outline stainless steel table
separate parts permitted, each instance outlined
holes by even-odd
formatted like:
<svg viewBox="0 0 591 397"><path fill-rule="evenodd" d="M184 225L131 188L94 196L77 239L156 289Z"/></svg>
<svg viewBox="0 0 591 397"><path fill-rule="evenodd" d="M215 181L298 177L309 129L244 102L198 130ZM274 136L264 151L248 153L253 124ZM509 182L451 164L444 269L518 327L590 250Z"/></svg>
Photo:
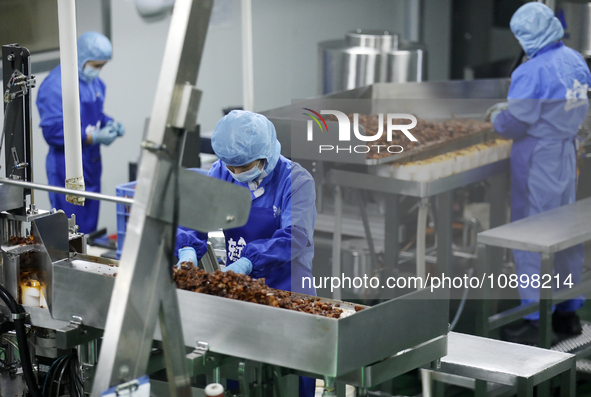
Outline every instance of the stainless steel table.
<svg viewBox="0 0 591 397"><path fill-rule="evenodd" d="M541 269L540 276L553 277L553 254L591 239L591 198L583 200L492 229L478 234L478 242L487 248L481 248L479 255L480 270L481 274L490 272L491 262L489 251L492 247L517 249L541 253ZM554 295L551 288L542 288L540 292L540 321L541 337L540 346L549 348L551 343L551 311L552 305L571 298L591 288L590 282L583 282L573 288ZM488 304L484 304L479 326L479 334L487 335L489 330L509 323L527 314L535 312L538 305L534 303L488 317ZM485 292L484 301L488 298Z"/></svg>
<svg viewBox="0 0 591 397"><path fill-rule="evenodd" d="M449 332L448 337L448 354L441 359L441 366L433 371L516 387L518 396L523 397L529 397L534 395L534 387L559 375L561 379L561 396L575 396L576 362L574 355L528 346L516 344L464 334Z"/></svg>
<svg viewBox="0 0 591 397"><path fill-rule="evenodd" d="M378 192L386 194L385 235L385 246L384 259L387 269L398 263L399 249L398 244L388 244L388 242L397 242L399 225L399 196L404 195L424 199L435 197L437 201L437 232L438 238L437 261L440 270L448 274L452 273L451 263L452 259L452 209L453 199L452 195L454 190L478 181L489 180L490 223L491 227L503 224L506 216L506 194L507 172L509 168L509 160L505 159L446 177L426 182L420 182L401 180L363 173L335 169L329 170L327 182L336 186L335 193L335 224L333 244L333 276L340 276L340 256L341 244L342 206L341 187L348 187L366 191ZM367 221L366 233L368 241L372 239ZM500 258L499 249L492 254ZM362 208L361 214L363 219L364 215ZM339 295L334 297L339 300Z"/></svg>

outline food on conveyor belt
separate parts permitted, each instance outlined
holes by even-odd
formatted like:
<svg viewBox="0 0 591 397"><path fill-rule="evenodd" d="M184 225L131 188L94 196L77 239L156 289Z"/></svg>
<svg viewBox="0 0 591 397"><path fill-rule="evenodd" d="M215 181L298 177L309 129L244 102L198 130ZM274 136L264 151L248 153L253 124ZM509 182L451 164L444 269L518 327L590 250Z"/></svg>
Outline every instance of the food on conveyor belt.
<svg viewBox="0 0 591 397"><path fill-rule="evenodd" d="M418 119L417 124L410 132L419 142L410 141L404 134L399 131L393 134L392 141L387 141L387 118L383 117L383 132L381 137L369 145L370 150L367 154L367 159L378 159L390 156L392 153L379 148L378 145L399 145L403 147L405 151L420 149L439 143L476 133L484 130L493 128L492 123L471 119L452 119L438 122ZM366 131L366 135L375 135L379 128L379 115L365 115L359 114L359 124L363 126ZM399 125L410 124L410 120L406 119L394 119L391 123ZM353 123L353 114L347 114L349 120ZM326 118L335 121L337 120L335 116L331 115Z"/></svg>
<svg viewBox="0 0 591 397"><path fill-rule="evenodd" d="M445 177L474 168L508 158L510 154L512 144L511 140L498 139L493 141L479 144L423 160L391 165L385 165L377 167L377 174L381 176L403 180L422 182L434 180Z"/></svg>
<svg viewBox="0 0 591 397"><path fill-rule="evenodd" d="M204 270L191 266L182 266L174 271L174 277L177 287L185 290L261 304L333 318L339 318L346 311L329 303L323 302L318 299L292 296L291 292L273 289L267 286L264 279L253 279L248 276L229 271L225 273L219 270L210 274ZM363 306L356 306L355 311L363 310Z"/></svg>
<svg viewBox="0 0 591 397"><path fill-rule="evenodd" d="M11 236L9 240L10 246L21 245L31 245L35 243L35 240L33 235L28 236L30 237L23 237Z"/></svg>

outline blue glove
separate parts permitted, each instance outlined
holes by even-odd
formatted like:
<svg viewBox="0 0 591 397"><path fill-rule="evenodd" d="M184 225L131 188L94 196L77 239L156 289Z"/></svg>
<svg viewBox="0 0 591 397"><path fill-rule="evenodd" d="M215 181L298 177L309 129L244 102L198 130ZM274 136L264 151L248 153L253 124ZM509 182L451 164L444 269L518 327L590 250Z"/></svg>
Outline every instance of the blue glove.
<svg viewBox="0 0 591 397"><path fill-rule="evenodd" d="M178 250L178 256L179 260L176 266L180 268L181 267L181 263L187 263L188 265L189 261L193 266L196 266L198 262L196 252L194 248L190 247L185 247Z"/></svg>
<svg viewBox="0 0 591 397"><path fill-rule="evenodd" d="M246 258L241 258L236 261L228 266L227 266L221 271L225 272L229 270L232 270L233 272L248 275L251 273L252 269L252 264L250 260Z"/></svg>
<svg viewBox="0 0 591 397"><path fill-rule="evenodd" d="M494 124L494 121L499 114L503 111L508 109L508 102L500 102L490 107L487 111L485 115L485 121L489 121Z"/></svg>
<svg viewBox="0 0 591 397"><path fill-rule="evenodd" d="M97 144L110 145L118 136L116 131L112 125L108 125L98 131L91 132L92 140L93 144Z"/></svg>
<svg viewBox="0 0 591 397"><path fill-rule="evenodd" d="M125 132L125 128L121 122L110 120L107 125L109 126L109 125L117 132L117 136L120 137L124 136Z"/></svg>

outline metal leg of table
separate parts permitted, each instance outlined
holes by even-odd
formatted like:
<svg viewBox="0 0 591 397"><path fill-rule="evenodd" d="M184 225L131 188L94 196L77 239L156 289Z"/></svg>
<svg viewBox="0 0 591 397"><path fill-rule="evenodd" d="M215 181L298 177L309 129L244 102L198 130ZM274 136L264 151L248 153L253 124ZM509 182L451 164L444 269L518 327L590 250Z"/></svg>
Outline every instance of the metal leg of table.
<svg viewBox="0 0 591 397"><path fill-rule="evenodd" d="M476 317L476 335L488 337L490 328L489 324L490 306L490 293L489 286L485 280L484 284L479 291L480 294L478 304L480 308ZM479 279L485 275L487 275L489 271L489 257L492 247L486 246L479 244L478 249L477 270L476 275Z"/></svg>
<svg viewBox="0 0 591 397"><path fill-rule="evenodd" d="M342 203L342 190L340 186L335 186L334 192L335 198L334 209L335 213L334 215L335 221L333 237L332 252L332 276L338 278L341 276L341 254L342 232ZM333 294L333 299L340 300L341 298L341 291L338 287Z"/></svg>
<svg viewBox="0 0 591 397"><path fill-rule="evenodd" d="M490 229L505 224L507 220L507 196L506 192L507 180L507 173L502 173L489 178L489 182L490 186L488 195L490 207Z"/></svg>
<svg viewBox="0 0 591 397"><path fill-rule="evenodd" d="M517 382L517 396L520 397L533 397L534 395L534 388L533 379L531 379L519 378Z"/></svg>
<svg viewBox="0 0 591 397"><path fill-rule="evenodd" d="M372 235L369 222L366 206L367 202L364 190L358 190L359 197L358 198L358 203L363 224L365 232L367 244L369 249L372 268L374 271L378 271L378 265L377 256Z"/></svg>
<svg viewBox="0 0 591 397"><path fill-rule="evenodd" d="M488 179L490 185L488 195L490 207L489 222L490 228L492 228L503 225L507 222L507 195L506 191L507 183L507 173L501 173ZM489 257L490 268L495 269L499 268L503 261L503 248L497 247L491 247L489 253L488 259Z"/></svg>
<svg viewBox="0 0 591 397"><path fill-rule="evenodd" d="M552 296L553 290L552 286L553 276L553 255L543 254L541 256L541 270L540 274L541 278L540 293L540 315L539 319L540 333L540 347L547 348L551 347L552 326L551 322L552 314ZM545 282L545 280L549 280L549 282Z"/></svg>
<svg viewBox="0 0 591 397"><path fill-rule="evenodd" d="M385 270L381 281L383 281L389 277L395 275L398 262L399 252L399 226L400 222L399 207L399 194L386 194L385 223L385 245L384 258Z"/></svg>
<svg viewBox="0 0 591 397"><path fill-rule="evenodd" d="M576 388L576 359L573 357L571 361L571 370L563 372L560 376L560 397L574 397Z"/></svg>
<svg viewBox="0 0 591 397"><path fill-rule="evenodd" d="M452 227L453 223L452 214L452 201L453 191L447 191L437 195L437 267L440 273L444 272L446 275L453 276L452 252L453 232Z"/></svg>
<svg viewBox="0 0 591 397"><path fill-rule="evenodd" d="M474 396L477 397L483 397L487 396L487 381L477 379L475 382Z"/></svg>

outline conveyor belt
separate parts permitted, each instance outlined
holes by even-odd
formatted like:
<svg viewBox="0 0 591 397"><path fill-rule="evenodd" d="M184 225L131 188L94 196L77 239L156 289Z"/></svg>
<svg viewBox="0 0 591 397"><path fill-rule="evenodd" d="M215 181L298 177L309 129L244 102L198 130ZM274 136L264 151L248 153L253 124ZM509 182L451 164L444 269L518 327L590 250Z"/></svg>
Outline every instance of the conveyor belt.
<svg viewBox="0 0 591 397"><path fill-rule="evenodd" d="M573 337L560 341L559 343L552 347L552 350L569 353L576 354L582 352L586 350L591 349L591 323L582 321L582 325L583 331L581 335Z"/></svg>
<svg viewBox="0 0 591 397"><path fill-rule="evenodd" d="M551 348L553 350L575 354L578 356L576 366L576 371L582 373L591 374L591 360L583 357L588 357L591 352L591 323L583 321L582 322L583 333L580 335L563 340Z"/></svg>

